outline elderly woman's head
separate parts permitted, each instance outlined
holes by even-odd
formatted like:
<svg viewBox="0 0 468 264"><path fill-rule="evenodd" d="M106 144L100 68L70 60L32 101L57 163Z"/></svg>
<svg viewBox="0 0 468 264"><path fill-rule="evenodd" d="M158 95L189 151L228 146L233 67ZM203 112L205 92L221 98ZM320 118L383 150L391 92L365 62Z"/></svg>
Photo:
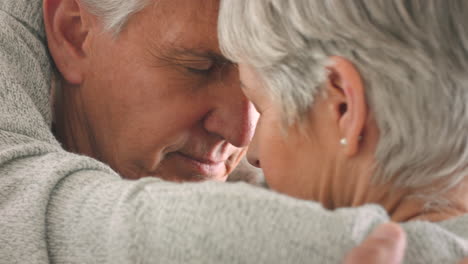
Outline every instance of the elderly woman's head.
<svg viewBox="0 0 468 264"><path fill-rule="evenodd" d="M463 0L444 1L434 0L356 0L352 1L330 0L261 0L257 1L239 0L223 0L219 24L219 33L222 50L232 60L239 63L244 92L255 104L261 116L251 148L250 160L263 168L268 182L272 188L303 198L319 200L330 207L358 204L367 199L375 186L385 186L411 193L433 185L432 193L457 185L468 175L468 35L468 2ZM384 189L374 188L384 196Z"/></svg>

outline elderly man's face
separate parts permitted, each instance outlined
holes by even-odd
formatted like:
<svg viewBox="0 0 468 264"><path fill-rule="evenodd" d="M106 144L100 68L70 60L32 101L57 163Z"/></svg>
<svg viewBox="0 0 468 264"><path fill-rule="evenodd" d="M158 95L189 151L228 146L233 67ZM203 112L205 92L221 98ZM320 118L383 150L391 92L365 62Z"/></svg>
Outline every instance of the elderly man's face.
<svg viewBox="0 0 468 264"><path fill-rule="evenodd" d="M207 179L224 180L241 159L252 136L258 116L251 104L244 96L240 90L237 70L220 55L216 31L218 7L218 0L195 1L191 0L161 0L131 18L116 40L109 33L103 32L98 23L90 32L83 46L87 56L87 69L84 73L81 86L63 92L74 99L72 105L64 107L70 111L75 111L70 117L79 123L78 128L85 132L76 135L86 138L84 145L88 144L90 148L75 146L78 151L104 161L127 178L133 179L148 176L155 176L170 180L202 180Z"/></svg>

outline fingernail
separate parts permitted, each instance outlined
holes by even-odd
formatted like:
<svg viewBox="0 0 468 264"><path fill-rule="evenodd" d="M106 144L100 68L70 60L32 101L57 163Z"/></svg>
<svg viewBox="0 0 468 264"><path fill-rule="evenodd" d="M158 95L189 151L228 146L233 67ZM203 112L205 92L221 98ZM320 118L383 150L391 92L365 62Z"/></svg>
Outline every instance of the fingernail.
<svg viewBox="0 0 468 264"><path fill-rule="evenodd" d="M370 236L374 238L381 239L398 239L399 236L401 232L400 231L401 229L397 224L393 223L386 223L379 226L374 230Z"/></svg>

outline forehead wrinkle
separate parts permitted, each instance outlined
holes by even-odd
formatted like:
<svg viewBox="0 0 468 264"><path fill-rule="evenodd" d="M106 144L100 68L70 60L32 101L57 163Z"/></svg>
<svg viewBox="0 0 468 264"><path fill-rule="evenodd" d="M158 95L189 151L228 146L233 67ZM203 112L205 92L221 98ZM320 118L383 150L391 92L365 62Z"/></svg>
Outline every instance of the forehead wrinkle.
<svg viewBox="0 0 468 264"><path fill-rule="evenodd" d="M183 25L181 25L181 21L177 21L178 25L174 25L174 24L170 27L161 26L162 30L160 29L154 34L149 34L148 38L148 45L152 52L165 53L168 55L194 55L199 56L208 52L203 46L209 47L211 45L208 43L204 44L198 44L199 48L195 47L190 47L187 45L192 45L195 41L199 42L201 41L193 38L199 37L197 36L189 35L193 33L186 30L188 28ZM200 40L205 42L205 39Z"/></svg>
<svg viewBox="0 0 468 264"><path fill-rule="evenodd" d="M149 27L153 33L155 30L158 34L150 34L154 37L153 42L169 42L168 45L172 45L177 41L188 41L194 43L202 41L207 46L214 43L218 44L217 35L217 25L219 6L219 0L157 0L152 6L148 12L151 17L151 21L153 26ZM199 1L203 1L203 4L194 4ZM199 38L202 33L203 38Z"/></svg>
<svg viewBox="0 0 468 264"><path fill-rule="evenodd" d="M149 51L153 56L160 59L163 58L166 60L178 60L190 57L194 58L194 60L199 59L207 59L212 60L219 64L232 64L232 62L228 59L222 55L218 48L214 49L210 48L210 45L201 45L192 47L188 46L187 42L181 41L169 41L164 43L154 43L150 46Z"/></svg>
<svg viewBox="0 0 468 264"><path fill-rule="evenodd" d="M193 28L198 25L202 27L207 24L217 25L217 21L219 9L219 0L179 0L156 0L152 5L152 9L151 11L153 19L157 19L162 22L164 22L164 28L172 28L175 23L183 22L184 28ZM202 1L205 3L203 5L198 3ZM190 27L186 27L188 23ZM210 5L206 2L212 3Z"/></svg>
<svg viewBox="0 0 468 264"><path fill-rule="evenodd" d="M209 10L218 11L218 0L205 0L201 8L199 4L193 5L193 0L189 0L189 4L183 4L175 0L156 0L146 15L150 15L150 23L147 24L141 34L146 35L147 50L154 58L175 59L185 56L203 59L209 58L221 63L232 63L222 55L218 43L216 22L217 24L217 14ZM206 15L213 13L213 16Z"/></svg>

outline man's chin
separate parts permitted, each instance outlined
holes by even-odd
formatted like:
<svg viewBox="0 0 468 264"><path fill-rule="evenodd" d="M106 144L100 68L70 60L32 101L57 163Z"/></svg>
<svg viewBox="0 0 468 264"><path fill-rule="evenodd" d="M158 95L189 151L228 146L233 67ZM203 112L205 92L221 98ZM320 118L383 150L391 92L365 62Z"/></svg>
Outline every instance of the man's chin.
<svg viewBox="0 0 468 264"><path fill-rule="evenodd" d="M158 173L152 174L149 177L159 178L163 180L168 181L180 183L189 182L200 182L209 181L226 182L228 177L228 175L227 174L219 175L204 175L191 172L184 172L186 173L179 172L175 173L171 173L165 172L167 173Z"/></svg>
<svg viewBox="0 0 468 264"><path fill-rule="evenodd" d="M172 172L165 170L160 170L150 173L140 174L136 175L134 174L130 175L128 174L121 177L128 180L138 180L144 178L150 178L148 177L158 178L167 181L182 183L185 182L193 182L214 181L223 182L227 181L228 176L227 174L217 175L207 175L199 174L192 172L181 172L180 170L177 172Z"/></svg>
<svg viewBox="0 0 468 264"><path fill-rule="evenodd" d="M156 175L152 177L160 178L166 181L176 182L180 183L189 182L198 182L211 181L226 182L228 177L227 175L216 177L204 175L195 175L175 176L163 176Z"/></svg>

